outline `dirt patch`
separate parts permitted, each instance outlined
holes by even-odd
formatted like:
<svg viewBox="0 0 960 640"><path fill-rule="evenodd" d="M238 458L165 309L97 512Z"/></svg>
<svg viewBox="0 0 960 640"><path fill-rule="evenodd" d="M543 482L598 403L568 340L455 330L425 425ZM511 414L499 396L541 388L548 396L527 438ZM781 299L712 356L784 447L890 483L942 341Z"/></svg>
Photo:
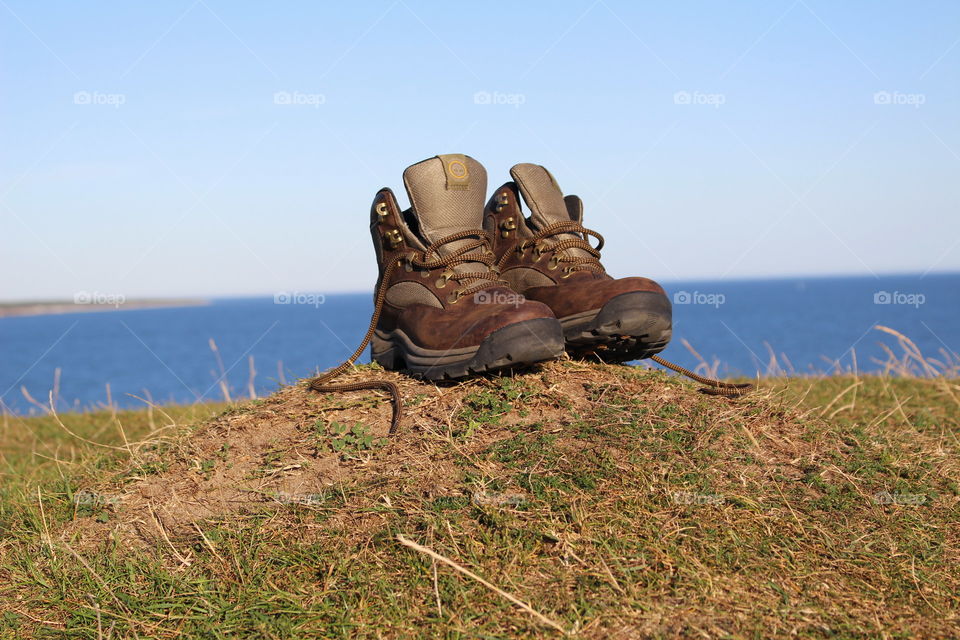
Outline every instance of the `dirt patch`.
<svg viewBox="0 0 960 640"><path fill-rule="evenodd" d="M737 400L701 397L693 388L661 373L635 368L560 362L510 377L482 377L455 384L430 384L391 372L362 368L344 377L344 382L386 378L400 385L406 414L398 434L386 440L391 411L388 397L372 391L317 395L301 385L286 388L264 400L225 412L154 455L153 468L163 467L158 474L133 473L98 490L118 497L109 523L86 518L72 523L64 533L82 544L112 537L149 544L196 533L195 523L236 514L252 513L295 505L322 508L347 499L342 489L361 480L366 490L402 486L408 495L419 495L423 500L463 494L453 458L464 457L484 468L483 451L527 425L546 426L558 436L557 451L595 446L627 471L624 449L598 436L595 441L563 432L569 425L606 408L611 424L637 417L690 435L714 448L748 448L754 463L739 466L731 480L742 482L745 475L778 473L796 477L814 448L800 437L799 413L777 406L762 394ZM358 424L361 433L375 440L370 448L344 446L339 452L331 445L337 434L328 432L332 423L351 431ZM332 515L331 524L356 520L342 513Z"/></svg>

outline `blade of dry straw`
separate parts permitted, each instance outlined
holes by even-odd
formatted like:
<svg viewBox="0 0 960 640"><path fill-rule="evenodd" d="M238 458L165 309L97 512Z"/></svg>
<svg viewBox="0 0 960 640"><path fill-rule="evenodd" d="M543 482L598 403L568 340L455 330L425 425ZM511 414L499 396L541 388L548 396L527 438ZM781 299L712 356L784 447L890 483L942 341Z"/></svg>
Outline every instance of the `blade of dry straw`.
<svg viewBox="0 0 960 640"><path fill-rule="evenodd" d="M428 548L413 542L398 533L397 540L403 545L415 550L449 566L455 570L480 583L484 586L518 606L532 615L546 625L566 634L568 633L562 626L548 618L514 596L490 583L474 573L451 560Z"/></svg>

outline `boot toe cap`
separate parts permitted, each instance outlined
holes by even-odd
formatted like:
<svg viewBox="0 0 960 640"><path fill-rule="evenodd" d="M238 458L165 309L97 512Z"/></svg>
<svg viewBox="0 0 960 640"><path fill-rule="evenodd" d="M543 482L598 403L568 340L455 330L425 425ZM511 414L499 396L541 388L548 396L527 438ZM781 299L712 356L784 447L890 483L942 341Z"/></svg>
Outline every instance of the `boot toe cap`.
<svg viewBox="0 0 960 640"><path fill-rule="evenodd" d="M506 289L497 288L478 292L442 309L420 304L410 306L400 314L399 327L418 344L428 349L443 349L476 346L486 337L495 331L516 323L545 318L556 319L549 306L541 302L526 299L521 295Z"/></svg>

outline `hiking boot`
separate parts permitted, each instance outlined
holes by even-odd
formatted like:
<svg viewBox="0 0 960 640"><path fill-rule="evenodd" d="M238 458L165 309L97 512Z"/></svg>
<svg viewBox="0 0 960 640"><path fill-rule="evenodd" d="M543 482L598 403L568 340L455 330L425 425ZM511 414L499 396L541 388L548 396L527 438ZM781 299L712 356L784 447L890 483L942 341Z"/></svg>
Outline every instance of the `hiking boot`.
<svg viewBox="0 0 960 640"><path fill-rule="evenodd" d="M606 362L620 362L651 357L664 349L671 338L672 324L671 304L662 287L651 279L636 277L615 279L608 275L599 260L603 237L582 226L583 204L579 197L571 195L565 197L552 175L541 165L517 164L510 171L514 181L505 184L495 192L484 212L484 227L493 237L493 245L502 278L525 299L544 303L549 306L562 325L567 351L574 356L595 356ZM531 214L525 218L521 207L521 198ZM596 248L589 243L589 235L598 239Z"/></svg>
<svg viewBox="0 0 960 640"><path fill-rule="evenodd" d="M486 173L481 163L465 155L439 155L408 167L402 176L412 206L402 212L392 191L386 187L378 192L371 208L371 232L379 266L374 329L371 338L373 359L388 369L400 370L433 380L456 377L559 358L565 349L561 328L548 305L518 296L499 278L489 237L483 229L483 210L486 193Z"/></svg>

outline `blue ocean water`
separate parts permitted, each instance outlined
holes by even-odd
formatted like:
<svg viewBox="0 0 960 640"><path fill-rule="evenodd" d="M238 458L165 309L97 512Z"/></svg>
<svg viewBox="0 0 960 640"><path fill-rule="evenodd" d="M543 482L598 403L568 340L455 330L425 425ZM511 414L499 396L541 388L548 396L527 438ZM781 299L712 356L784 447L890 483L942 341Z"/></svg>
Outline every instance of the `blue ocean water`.
<svg viewBox="0 0 960 640"><path fill-rule="evenodd" d="M115 403L121 406L143 406L133 395L166 404L222 399L219 367L208 341L215 340L226 371L225 379L233 395L245 395L250 374L249 357L254 358L256 393L263 395L275 390L283 379L289 382L337 364L350 355L364 335L372 309L371 293L302 297L277 304L273 298L223 299L206 306L0 318L0 399L8 411L25 414L33 409L21 389L45 404L59 368L58 409L88 409L106 401L108 383ZM797 278L780 280L664 283L674 302L674 340L662 355L690 368L698 362L680 342L685 338L707 361L720 360L720 375L764 373L767 367L770 346L786 369L788 361L797 374L830 370L836 360L845 368L852 366L854 354L860 371L877 370L873 358L884 358L879 342L894 346L896 341L873 328L878 324L892 327L913 339L924 354L936 356L941 349L960 353L960 274L847 278ZM360 361L369 361L369 351Z"/></svg>

